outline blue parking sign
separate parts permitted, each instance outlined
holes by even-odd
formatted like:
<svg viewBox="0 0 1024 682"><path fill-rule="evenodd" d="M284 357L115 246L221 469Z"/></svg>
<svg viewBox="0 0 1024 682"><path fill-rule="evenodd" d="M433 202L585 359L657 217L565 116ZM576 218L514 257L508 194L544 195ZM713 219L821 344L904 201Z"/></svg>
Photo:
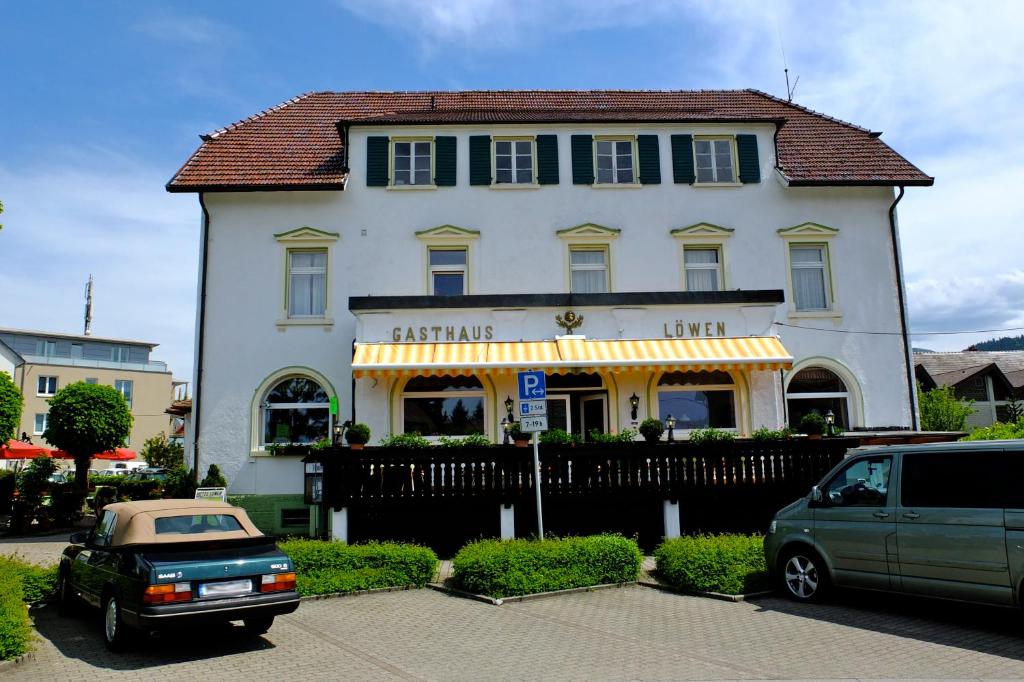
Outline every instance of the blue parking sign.
<svg viewBox="0 0 1024 682"><path fill-rule="evenodd" d="M546 388L545 375L543 371L523 371L518 373L518 378L519 398L521 401L530 400L541 400L546 398Z"/></svg>

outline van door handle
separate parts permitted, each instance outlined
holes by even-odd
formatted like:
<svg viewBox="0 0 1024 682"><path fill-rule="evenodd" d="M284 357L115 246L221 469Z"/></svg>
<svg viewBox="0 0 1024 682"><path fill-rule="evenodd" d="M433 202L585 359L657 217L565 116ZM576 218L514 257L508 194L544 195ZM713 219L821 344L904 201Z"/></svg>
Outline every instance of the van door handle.
<svg viewBox="0 0 1024 682"><path fill-rule="evenodd" d="M877 511L873 513L873 517L880 519L888 518L890 515L889 513L882 511Z"/></svg>
<svg viewBox="0 0 1024 682"><path fill-rule="evenodd" d="M907 519L914 520L918 519L920 516L920 514L913 512L907 512L903 514L903 517Z"/></svg>

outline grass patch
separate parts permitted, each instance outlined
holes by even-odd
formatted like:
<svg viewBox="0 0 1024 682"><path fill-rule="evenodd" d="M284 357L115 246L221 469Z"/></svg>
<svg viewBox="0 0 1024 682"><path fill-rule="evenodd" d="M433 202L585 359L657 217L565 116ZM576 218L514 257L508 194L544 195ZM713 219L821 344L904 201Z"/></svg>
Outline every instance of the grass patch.
<svg viewBox="0 0 1024 682"><path fill-rule="evenodd" d="M28 563L16 556L0 557L0 660L9 660L26 653L29 649L33 638L32 627L27 608L27 603L38 601L52 594L56 585L57 567L43 567Z"/></svg>
<svg viewBox="0 0 1024 682"><path fill-rule="evenodd" d="M410 544L373 542L365 544L351 545L336 541L297 539L292 539L278 543L279 547L291 557L297 573L297 589L302 596L347 592L388 587L423 586L432 579L436 572L438 560L436 554L428 548Z"/></svg>
<svg viewBox="0 0 1024 682"><path fill-rule="evenodd" d="M681 537L664 541L655 551L657 570L661 579L669 585L678 589L690 591L715 592L733 595L769 589L770 585L763 550L763 537L758 535L723 534Z"/></svg>
<svg viewBox="0 0 1024 682"><path fill-rule="evenodd" d="M481 540L468 544L459 551L453 560L453 582L458 588L474 593L500 598L604 584L636 581L642 562L642 555L636 541L617 535L597 535L585 537L554 538L541 540L514 539L510 540Z"/></svg>

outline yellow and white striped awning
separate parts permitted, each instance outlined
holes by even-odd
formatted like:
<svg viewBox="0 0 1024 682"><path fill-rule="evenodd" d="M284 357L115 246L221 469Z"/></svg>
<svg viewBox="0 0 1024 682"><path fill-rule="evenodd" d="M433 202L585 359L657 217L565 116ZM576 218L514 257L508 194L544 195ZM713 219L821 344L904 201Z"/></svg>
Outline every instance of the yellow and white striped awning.
<svg viewBox="0 0 1024 682"><path fill-rule="evenodd" d="M556 374L584 370L603 370L623 373L650 370L669 371L732 370L774 370L791 368L794 359L776 337L724 337L681 339L590 340L582 337L561 337L554 340L512 342L356 343L353 370L355 377L380 376L433 376L482 374L507 374L528 369L543 369Z"/></svg>

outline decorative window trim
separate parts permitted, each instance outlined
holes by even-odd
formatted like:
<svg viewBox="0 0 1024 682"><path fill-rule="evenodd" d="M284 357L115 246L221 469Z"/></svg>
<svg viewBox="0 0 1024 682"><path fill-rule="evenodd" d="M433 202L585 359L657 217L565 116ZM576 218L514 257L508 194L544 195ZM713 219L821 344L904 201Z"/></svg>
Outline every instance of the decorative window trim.
<svg viewBox="0 0 1024 682"><path fill-rule="evenodd" d="M333 246L340 238L339 233L325 231L308 226L304 226L273 235L278 244L284 245L282 277L282 304L276 324L280 331L289 326L322 326L326 328L333 326L334 321L331 315L331 290L333 251ZM312 251L324 250L326 254L325 310L323 316L290 317L288 312L291 252Z"/></svg>
<svg viewBox="0 0 1024 682"><path fill-rule="evenodd" d="M605 268L607 293L613 292L612 261L610 241L603 242L585 241L578 242L572 241L567 244L565 252L566 264L566 291L572 294L572 274L573 270L572 259L572 251L597 251L605 253Z"/></svg>
<svg viewBox="0 0 1024 682"><path fill-rule="evenodd" d="M278 383L285 379L294 377L310 379L317 382L328 394L328 398L338 396L337 392L330 381L322 373L305 366L288 366L280 369L267 376L254 391L251 401L250 410L250 457L269 456L262 442L262 408L263 396ZM329 430L333 423L333 416L329 416Z"/></svg>
<svg viewBox="0 0 1024 682"><path fill-rule="evenodd" d="M841 379L846 387L848 412L851 424L845 425L847 430L865 427L865 408L862 390L853 372L843 364L832 358L820 356L810 356L797 361L789 370L785 371L783 378L783 402L790 398L789 385L793 378L803 369L818 367L831 371ZM795 394L799 396L826 396L832 394Z"/></svg>
<svg viewBox="0 0 1024 682"><path fill-rule="evenodd" d="M812 222L808 222L776 230L785 243L787 289L789 293L788 316L793 319L806 318L820 318L841 320L842 316L838 300L831 240L839 235L839 229ZM821 310L797 310L795 292L793 283L791 250L794 245L799 246L822 246L824 256L826 293L829 301L829 308Z"/></svg>
<svg viewBox="0 0 1024 682"><path fill-rule="evenodd" d="M564 241L571 243L578 241L588 243L598 243L609 244L620 236L622 230L617 228L613 228L591 223L585 223L576 226L559 230L556 231L556 236Z"/></svg>
<svg viewBox="0 0 1024 682"><path fill-rule="evenodd" d="M736 230L709 223L698 223L690 226L670 230L670 235L678 241L681 285L683 291L687 291L685 257L686 248L716 248L719 252L719 268L720 274L719 291L728 290L729 274L726 244Z"/></svg>
<svg viewBox="0 0 1024 682"><path fill-rule="evenodd" d="M736 135L694 135L692 144L693 154L694 181L693 186L702 188L719 187L740 187L744 184L739 179L738 157L736 139ZM700 182L697 161L697 143L700 141L709 141L713 142L717 140L726 140L730 142L730 147L732 163L732 168L734 180L730 182Z"/></svg>
<svg viewBox="0 0 1024 682"><path fill-rule="evenodd" d="M401 136L389 138L388 153L388 181L387 190L403 191L436 190L437 186L435 182L436 168L436 141L434 136ZM408 142L412 143L419 142L429 142L431 162L430 169L430 175L431 183L425 184L395 185L394 147L396 143Z"/></svg>
<svg viewBox="0 0 1024 682"><path fill-rule="evenodd" d="M536 189L540 187L538 180L538 165L536 136L492 136L490 157L491 163L491 180L490 189ZM519 141L529 141L531 145L531 152L532 180L528 183L497 183L496 142L517 142Z"/></svg>
<svg viewBox="0 0 1024 682"><path fill-rule="evenodd" d="M475 265L475 245L480 236L480 231L448 224L415 232L415 237L425 245L423 260L424 266L424 290L427 295L432 295L432 283L430 259L430 249L464 249L466 253L465 278L464 288L466 294L472 293L475 279L472 274L472 269Z"/></svg>
<svg viewBox="0 0 1024 682"><path fill-rule="evenodd" d="M595 135L592 139L592 151L593 175L594 181L591 186L595 188L638 188L643 187L639 181L638 154L637 135ZM610 142L627 141L631 143L631 155L633 182L629 183L621 183L617 182L603 183L598 181L599 175L598 156L597 152L598 142Z"/></svg>

